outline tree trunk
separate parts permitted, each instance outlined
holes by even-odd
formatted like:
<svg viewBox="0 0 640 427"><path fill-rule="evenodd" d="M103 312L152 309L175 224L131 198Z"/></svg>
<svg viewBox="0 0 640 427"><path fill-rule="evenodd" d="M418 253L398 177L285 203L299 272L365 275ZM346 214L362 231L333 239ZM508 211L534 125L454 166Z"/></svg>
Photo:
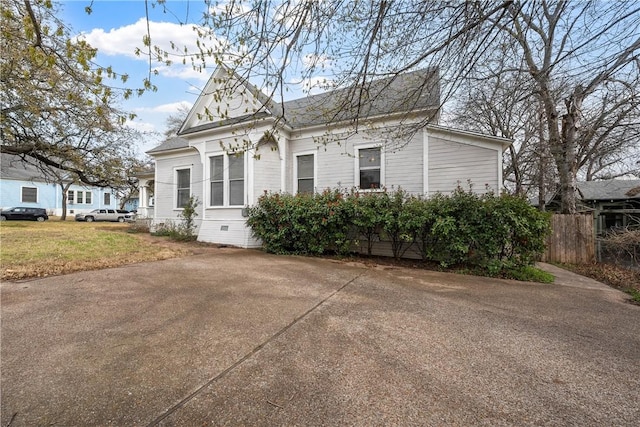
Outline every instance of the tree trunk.
<svg viewBox="0 0 640 427"><path fill-rule="evenodd" d="M571 96L564 101L568 112L563 115L562 124L562 134L563 160L562 165L559 165L561 188L561 212L567 214L575 214L577 210L576 190L577 160L576 137L579 125L583 96L582 87L578 85L574 90Z"/></svg>
<svg viewBox="0 0 640 427"><path fill-rule="evenodd" d="M523 190L522 179L518 162L517 154L515 148L512 143L509 147L509 153L510 153L515 183L515 194L519 196L523 194Z"/></svg>
<svg viewBox="0 0 640 427"><path fill-rule="evenodd" d="M67 213L68 190L73 183L74 182L63 183L65 182L60 182L59 184L62 190L62 211L60 220L65 222Z"/></svg>
<svg viewBox="0 0 640 427"><path fill-rule="evenodd" d="M561 213L566 214L574 214L576 211L576 152L575 135L578 121L577 115L580 110L574 101L575 94L579 91L579 87L575 90L573 95L567 102L567 106L572 105L567 114L563 115L562 122L562 133L558 126L559 116L551 93L546 88L546 82L540 85L544 88L540 94L543 105L549 133L549 142L550 150L555 160L560 186L559 191L561 202Z"/></svg>
<svg viewBox="0 0 640 427"><path fill-rule="evenodd" d="M540 153L539 167L538 186L538 207L540 211L546 211L546 190L545 186L546 184L545 180L546 164L546 158L544 154Z"/></svg>

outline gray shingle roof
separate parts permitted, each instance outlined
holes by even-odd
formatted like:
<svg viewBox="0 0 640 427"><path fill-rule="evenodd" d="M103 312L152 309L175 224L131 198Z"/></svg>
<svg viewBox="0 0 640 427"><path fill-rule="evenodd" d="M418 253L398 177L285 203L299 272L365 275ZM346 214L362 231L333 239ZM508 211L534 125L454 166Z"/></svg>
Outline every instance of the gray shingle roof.
<svg viewBox="0 0 640 427"><path fill-rule="evenodd" d="M168 139L164 141L164 142L148 151L146 152L150 154L169 150L185 148L189 147L189 143L186 139L175 136Z"/></svg>
<svg viewBox="0 0 640 427"><path fill-rule="evenodd" d="M640 180L629 180L613 179L611 180L579 182L578 181L577 186L582 199L585 200L615 200L636 199L640 199L640 192L631 190L640 187Z"/></svg>
<svg viewBox="0 0 640 427"><path fill-rule="evenodd" d="M182 130L180 136L232 124L247 122L266 117L283 118L285 123L294 129L337 122L415 111L431 110L435 113L439 107L439 78L437 69L427 68L370 82L365 86L359 85L293 100L279 104L270 99L253 85L238 76L251 93L265 105L268 111L261 111L257 113L218 122L213 122ZM189 146L188 141L179 137L172 137L146 153L152 154L169 150L185 148Z"/></svg>
<svg viewBox="0 0 640 427"><path fill-rule="evenodd" d="M354 86L285 102L283 106L285 120L291 127L296 128L318 125L323 125L338 121L347 121L359 118L364 118L429 109L435 110L439 108L439 86L437 69L428 68L383 79L376 80L365 86Z"/></svg>
<svg viewBox="0 0 640 427"><path fill-rule="evenodd" d="M42 171L35 166L23 160L20 156L6 153L0 153L0 177L3 179L10 179L28 181L45 181L45 179Z"/></svg>

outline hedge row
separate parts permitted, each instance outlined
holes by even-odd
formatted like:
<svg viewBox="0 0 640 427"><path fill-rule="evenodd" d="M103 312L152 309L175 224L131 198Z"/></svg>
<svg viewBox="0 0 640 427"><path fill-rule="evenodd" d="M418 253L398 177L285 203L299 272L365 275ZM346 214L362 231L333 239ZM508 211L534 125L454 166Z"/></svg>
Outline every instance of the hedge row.
<svg viewBox="0 0 640 427"><path fill-rule="evenodd" d="M450 195L439 194L427 199L409 195L405 191L343 194L337 191L326 191L321 194L264 194L249 211L248 223L256 237L262 240L264 249L269 252L281 254L320 254L329 250L344 254L350 253L359 241L366 242L367 252L371 254L373 243L378 240L389 241L395 258L401 258L408 249L417 250L423 260L435 261L444 266L463 264L482 268L494 274L505 268L531 265L542 252L549 227L549 217L529 205L525 199L505 194L498 196L490 193L481 195L459 189Z"/></svg>

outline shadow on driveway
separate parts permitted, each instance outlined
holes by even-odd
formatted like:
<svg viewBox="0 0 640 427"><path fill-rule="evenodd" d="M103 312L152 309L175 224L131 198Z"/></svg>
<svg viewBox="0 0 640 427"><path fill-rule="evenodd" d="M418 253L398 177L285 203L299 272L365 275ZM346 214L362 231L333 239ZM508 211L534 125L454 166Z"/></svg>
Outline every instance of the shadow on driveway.
<svg viewBox="0 0 640 427"><path fill-rule="evenodd" d="M626 303L624 294L606 287L580 285L580 277L563 276L557 285L543 285L391 267L374 267L324 259L272 256L256 251L227 248L209 250L191 257L22 282L2 282L1 426L62 425L429 425L636 425L640 415L640 308Z"/></svg>

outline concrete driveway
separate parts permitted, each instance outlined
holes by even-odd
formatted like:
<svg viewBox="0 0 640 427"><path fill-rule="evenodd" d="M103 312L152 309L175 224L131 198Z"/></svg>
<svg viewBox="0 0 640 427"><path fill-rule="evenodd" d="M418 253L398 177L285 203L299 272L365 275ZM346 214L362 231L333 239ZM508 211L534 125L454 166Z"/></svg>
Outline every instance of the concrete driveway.
<svg viewBox="0 0 640 427"><path fill-rule="evenodd" d="M181 425L376 425L491 426L514 425L637 426L640 415L640 307L625 303L625 294L563 271L554 286L388 267L373 267L320 259L271 256L260 252L227 248L204 250L201 254L178 259L1 285L1 426Z"/></svg>

